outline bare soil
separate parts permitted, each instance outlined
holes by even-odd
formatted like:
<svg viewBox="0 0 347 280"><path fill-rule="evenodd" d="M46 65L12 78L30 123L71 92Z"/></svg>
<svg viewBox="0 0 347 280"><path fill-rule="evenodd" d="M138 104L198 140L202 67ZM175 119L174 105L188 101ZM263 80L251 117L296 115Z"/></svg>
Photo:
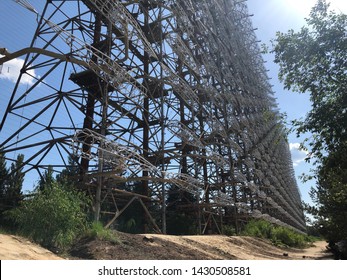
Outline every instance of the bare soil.
<svg viewBox="0 0 347 280"><path fill-rule="evenodd" d="M13 235L0 234L0 259L3 260L58 260L62 258L48 250L43 248L40 246L31 242L25 238Z"/></svg>
<svg viewBox="0 0 347 280"><path fill-rule="evenodd" d="M332 255L326 250L326 242L322 241L316 242L311 248L303 249L281 248L274 246L268 241L257 238L242 236L234 236L230 237L217 235L191 236L177 236L150 234L140 235L128 234L118 232L119 242L115 243L89 238L82 239L74 245L68 256L64 255L65 259L123 260L128 259L136 259L140 260L144 259L179 260L218 260L222 259L237 260L255 260L306 259L333 259ZM47 259L52 260L61 259L63 258L31 242L24 238L16 236L0 234L0 259L42 260Z"/></svg>

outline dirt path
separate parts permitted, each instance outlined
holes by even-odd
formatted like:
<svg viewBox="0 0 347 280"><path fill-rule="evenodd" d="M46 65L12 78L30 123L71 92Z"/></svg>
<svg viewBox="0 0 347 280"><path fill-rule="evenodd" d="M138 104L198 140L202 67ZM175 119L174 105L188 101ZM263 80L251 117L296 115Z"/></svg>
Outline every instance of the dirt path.
<svg viewBox="0 0 347 280"><path fill-rule="evenodd" d="M322 241L316 242L314 247L303 249L286 249L273 246L270 242L261 239L243 236L232 236L232 237L213 235L209 236L185 236L153 235L149 234L143 235L135 235L122 233L118 233L120 241L118 244L97 240L83 240L74 247L71 258L84 259L104 259L115 260L136 259L140 260L144 259L189 260L195 260L199 259L210 260L231 259L249 260L310 259L332 259L331 255L325 250L326 242ZM0 260L58 260L62 258L22 237L0 234Z"/></svg>
<svg viewBox="0 0 347 280"><path fill-rule="evenodd" d="M56 260L63 259L56 255L40 246L33 243L24 238L12 235L8 235L0 234L0 259L3 260Z"/></svg>
<svg viewBox="0 0 347 280"><path fill-rule="evenodd" d="M326 250L327 242L325 241L318 241L314 243L314 246L302 250L298 250L298 252L294 251L291 254L293 258L298 259L302 258L311 259L321 260L326 259L333 259L333 255L329 252Z"/></svg>
<svg viewBox="0 0 347 280"><path fill-rule="evenodd" d="M327 243L324 241L318 241L314 243L312 247L304 249L281 248L274 246L267 240L245 236L233 236L229 237L225 236L207 236L180 236L182 237L166 235L145 235L148 237L153 238L154 242L152 243L161 243L155 240L169 241L177 245L177 247L183 247L200 252L200 256L204 259L228 259L251 260L267 260L290 259L294 260L307 259L333 259L332 254L327 251L326 248Z"/></svg>

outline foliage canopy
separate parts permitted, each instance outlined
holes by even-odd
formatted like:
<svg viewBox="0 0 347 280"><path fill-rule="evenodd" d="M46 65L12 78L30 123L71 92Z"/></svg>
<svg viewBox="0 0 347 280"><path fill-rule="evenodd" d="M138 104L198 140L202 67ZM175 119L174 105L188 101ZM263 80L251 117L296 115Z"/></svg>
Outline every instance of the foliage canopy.
<svg viewBox="0 0 347 280"><path fill-rule="evenodd" d="M299 233L287 227L279 226L274 225L267 221L263 220L250 220L245 227L242 234L255 237L264 238L272 241L276 245L281 246L285 246L301 248L307 247L311 243L315 241L313 237Z"/></svg>
<svg viewBox="0 0 347 280"><path fill-rule="evenodd" d="M12 224L8 222L4 216L4 212L8 210L12 209L18 206L23 199L22 187L24 179L24 174L22 171L23 167L21 167L24 160L24 155L20 154L17 157L16 161L12 162L10 168L7 168L5 154L0 152L0 224L10 230L12 229Z"/></svg>
<svg viewBox="0 0 347 280"><path fill-rule="evenodd" d="M49 186L45 186L42 191L38 191L30 198L23 201L19 207L15 208L8 212L9 217L17 226L20 233L28 237L46 247L55 247L64 249L70 245L74 241L77 236L85 231L87 227L87 217L85 209L88 202L84 194L65 186L59 184L55 181L51 181Z"/></svg>
<svg viewBox="0 0 347 280"><path fill-rule="evenodd" d="M307 25L298 32L290 30L286 33L278 33L273 43L273 52L275 56L275 61L280 67L279 77L286 89L310 94L310 99L312 103L312 107L305 119L293 121L299 136L307 132L313 135L303 143L309 150L316 166L313 176L317 179L317 187L311 191L312 197L316 205L309 208L312 214L316 214L322 232L330 240L335 240L347 238L347 228L345 224L347 213L347 161L346 153L347 145L347 95L346 91L347 85L347 15L331 11L328 3L324 0L318 0L306 21Z"/></svg>

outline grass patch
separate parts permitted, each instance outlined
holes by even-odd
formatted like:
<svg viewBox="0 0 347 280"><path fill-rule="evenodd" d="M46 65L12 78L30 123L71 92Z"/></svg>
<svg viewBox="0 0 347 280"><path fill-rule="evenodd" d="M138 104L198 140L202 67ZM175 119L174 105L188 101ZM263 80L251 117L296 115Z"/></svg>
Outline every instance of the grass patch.
<svg viewBox="0 0 347 280"><path fill-rule="evenodd" d="M9 234L9 232L4 229L0 227L0 234Z"/></svg>
<svg viewBox="0 0 347 280"><path fill-rule="evenodd" d="M108 229L104 228L104 226L99 222L93 222L90 227L86 232L86 237L89 237L96 238L99 240L108 241L113 243L114 244L119 244L120 242L119 238L116 233L115 231Z"/></svg>
<svg viewBox="0 0 347 280"><path fill-rule="evenodd" d="M222 228L222 233L227 236L233 236L237 234L235 227L228 225L223 225Z"/></svg>

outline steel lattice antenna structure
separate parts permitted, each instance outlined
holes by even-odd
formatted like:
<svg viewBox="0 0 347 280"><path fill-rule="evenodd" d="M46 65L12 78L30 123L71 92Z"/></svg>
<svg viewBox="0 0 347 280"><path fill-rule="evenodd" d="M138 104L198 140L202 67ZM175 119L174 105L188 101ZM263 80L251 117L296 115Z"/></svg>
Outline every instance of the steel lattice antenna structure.
<svg viewBox="0 0 347 280"><path fill-rule="evenodd" d="M75 159L80 171L78 178L89 191L94 200L95 217L107 216L107 227L115 222L128 206L136 200L142 205L149 224L156 231L166 232L166 211L168 190L176 186L180 192L189 192L195 199L183 206L196 216L201 234L208 230L221 231L223 223L238 226L250 218L261 218L305 232L305 222L288 146L245 1L239 0L143 0L132 1L117 0L49 0L40 13L26 1L15 1L37 15L38 26L31 44L28 48L11 53L1 48L0 64L19 56L26 55L25 63L1 121L2 151L7 154L14 151L25 153L24 171L28 172L34 170L41 172L51 166L58 172L69 165L68 157ZM34 84L24 90L19 83L33 68L36 74ZM21 127L13 130L13 122L21 123Z"/></svg>

